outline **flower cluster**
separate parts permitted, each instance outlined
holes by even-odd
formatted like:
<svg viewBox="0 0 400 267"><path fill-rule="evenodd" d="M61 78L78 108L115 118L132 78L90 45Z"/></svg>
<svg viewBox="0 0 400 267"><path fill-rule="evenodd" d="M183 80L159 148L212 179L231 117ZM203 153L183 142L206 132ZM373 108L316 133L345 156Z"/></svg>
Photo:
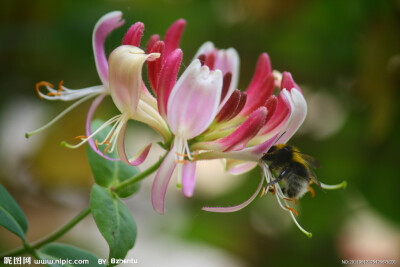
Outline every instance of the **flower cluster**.
<svg viewBox="0 0 400 267"><path fill-rule="evenodd" d="M77 101L45 126L26 135L29 136L37 133L51 125L76 106L91 98L95 98L87 114L85 135L76 137L81 141L75 145L63 143L66 147L75 148L87 142L101 156L114 161L119 160L131 165L139 165L145 160L151 147L151 143L145 146L131 159L125 149L125 135L127 123L130 119L139 121L148 125L163 137L163 146L168 151L155 177L152 188L152 202L154 209L162 215L165 209L165 197L168 185L175 168L178 174L178 186L186 197L192 197L195 186L197 160L222 159L228 171L234 174L244 173L259 165L263 170L263 175L258 188L248 201L233 207L220 208L204 207L205 211L228 212L239 210L249 204L261 191L275 186L270 182L274 179L266 163L259 159L274 145L278 143L284 144L290 139L302 124L307 114L307 104L300 88L294 81L290 73L273 71L269 56L265 53L261 54L256 65L253 77L245 90L238 90L239 70L239 57L236 49L218 49L210 41L201 46L188 67L178 76L183 54L179 44L186 23L182 18L171 25L162 40L159 35L151 35L145 50L139 48L145 26L140 21L131 26L125 35L120 46L116 47L107 58L104 48L105 39L114 30L124 23L121 12L115 11L104 15L96 24L93 35L93 47L96 66L102 85L77 90L67 89L61 82L56 90L49 82L39 82L36 87L39 96L48 100ZM92 133L90 126L96 110L106 95L110 95L120 114L109 119L103 125ZM279 188L276 193L279 204L290 213L301 230L307 233L297 222L294 216L296 211L287 204L287 199ZM95 135L108 126L112 127L103 141L94 141ZM150 92L143 80L142 69L146 63ZM107 155L117 149L119 158L112 158ZM103 151L99 151L99 145L107 145ZM44 87L47 93L40 91Z"/></svg>

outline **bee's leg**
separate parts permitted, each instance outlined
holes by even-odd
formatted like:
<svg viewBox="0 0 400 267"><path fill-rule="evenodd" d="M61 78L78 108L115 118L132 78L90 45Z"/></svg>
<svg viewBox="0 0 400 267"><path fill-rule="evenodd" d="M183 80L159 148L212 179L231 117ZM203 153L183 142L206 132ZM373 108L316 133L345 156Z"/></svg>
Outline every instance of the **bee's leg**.
<svg viewBox="0 0 400 267"><path fill-rule="evenodd" d="M307 188L313 198L315 196L315 192L313 188L312 189L311 185L309 185L308 188Z"/></svg>
<svg viewBox="0 0 400 267"><path fill-rule="evenodd" d="M268 183L267 186L273 185L277 183L282 180L285 176L287 172L289 169L290 168L285 168L275 180Z"/></svg>

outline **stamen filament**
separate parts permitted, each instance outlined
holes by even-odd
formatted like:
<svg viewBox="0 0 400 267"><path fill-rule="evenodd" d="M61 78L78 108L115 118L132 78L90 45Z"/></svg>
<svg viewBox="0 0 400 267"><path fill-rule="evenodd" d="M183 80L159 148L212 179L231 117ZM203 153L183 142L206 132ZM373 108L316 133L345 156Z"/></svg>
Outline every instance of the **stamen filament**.
<svg viewBox="0 0 400 267"><path fill-rule="evenodd" d="M320 184L323 189L332 190L334 190L342 188L346 188L347 186L347 181L344 181L339 184L333 185L329 185L321 183Z"/></svg>
<svg viewBox="0 0 400 267"><path fill-rule="evenodd" d="M93 95L89 95L80 99L63 111L53 119L49 122L40 128L30 132L26 133L25 136L27 138L40 132L46 129L52 125L60 119L70 111L76 107L80 104L91 98L95 96L95 94L91 94Z"/></svg>
<svg viewBox="0 0 400 267"><path fill-rule="evenodd" d="M107 121L102 125L94 132L89 136L79 143L75 145L71 145L64 141L61 144L61 145L72 149L77 148L84 144L105 128L119 119L120 116L121 118L121 114L119 115L117 115Z"/></svg>

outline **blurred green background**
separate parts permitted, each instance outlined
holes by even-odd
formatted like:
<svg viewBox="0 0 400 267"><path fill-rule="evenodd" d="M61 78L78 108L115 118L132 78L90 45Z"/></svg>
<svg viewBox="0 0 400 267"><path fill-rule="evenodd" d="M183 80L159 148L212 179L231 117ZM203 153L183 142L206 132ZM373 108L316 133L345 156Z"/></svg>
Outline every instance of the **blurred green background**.
<svg viewBox="0 0 400 267"><path fill-rule="evenodd" d="M93 57L91 37L95 22L108 11L119 10L123 12L126 23L107 39L105 49L109 52L120 43L126 29L136 21L143 21L146 27L142 48L152 33L163 34L169 25L178 18L186 18L187 26L181 44L184 54L184 67L188 64L201 44L210 40L219 48L235 47L239 53L241 61L240 89L245 89L251 78L258 55L264 51L270 55L274 69L291 72L296 81L303 89L309 104L309 115L302 130L290 141L304 152L317 158L324 167L316 172L322 182L332 184L347 180L348 189L324 192L317 187L314 199L308 193L298 204L299 222L314 235L308 240L294 225L271 196L256 200L244 210L231 214L211 214L199 211L203 205L231 205L246 200L256 188L261 172L258 168L244 177L232 178L233 185L210 181L208 186L218 193L208 194L206 186L199 188L192 200L177 196L168 209L172 215L178 208L184 211L179 217L146 215L143 220L159 220L159 226L138 225L139 231L148 231L171 236L184 244L194 244L213 248L240 266L340 266L343 259L377 259L400 260L400 177L399 173L400 129L399 119L400 49L400 1L352 0L319 1L315 0L233 0L175 0L61 1L25 1L7 0L0 3L0 80L1 152L0 179L21 205L31 223L28 239L36 240L63 223L85 205L92 180L86 158L85 149L69 150L59 146L60 141L82 134L85 114L89 103L84 104L46 132L25 141L24 132L38 127L68 106L64 103L47 103L36 96L35 83L44 80L56 84L62 79L68 88L81 88L99 84ZM0 229L0 251L19 246L18 239ZM135 205L135 198L130 201L134 215L144 206L151 212L149 187L142 187L145 205ZM188 266L198 259L185 256L183 251L175 256L188 260L181 266ZM64 241L81 245L84 232ZM110 101L103 106L104 111L114 112ZM140 266L159 266L142 260ZM95 252L88 240L84 246ZM157 250L151 246L153 257L157 258ZM169 264L179 266L174 257ZM134 250L135 256L140 260L142 255ZM64 218L67 209L72 215ZM199 251L198 258L204 257Z"/></svg>

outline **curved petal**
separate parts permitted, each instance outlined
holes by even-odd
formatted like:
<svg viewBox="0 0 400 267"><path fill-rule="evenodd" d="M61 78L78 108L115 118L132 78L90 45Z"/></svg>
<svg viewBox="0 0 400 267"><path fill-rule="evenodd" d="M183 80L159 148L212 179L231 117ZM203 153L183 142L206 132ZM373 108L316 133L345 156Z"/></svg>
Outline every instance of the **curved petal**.
<svg viewBox="0 0 400 267"><path fill-rule="evenodd" d="M175 153L172 149L167 155L158 170L153 183L152 188L152 203L154 210L160 214L164 214L165 208L165 197L168 185L171 178L176 165L175 157Z"/></svg>
<svg viewBox="0 0 400 267"><path fill-rule="evenodd" d="M142 89L142 66L146 60L154 60L161 55L157 53L149 54L145 54L144 51L137 47L128 45L123 45L115 49L111 54L109 60L109 67L110 90L113 101L121 113L129 112L133 115L136 111Z"/></svg>
<svg viewBox="0 0 400 267"><path fill-rule="evenodd" d="M221 102L219 106L219 111L228 100L238 85L240 60L237 52L234 48L224 49L215 49L213 42L206 42L199 48L194 58L197 59L201 55L209 56L212 55L212 66L209 67L214 70L219 70L222 72L223 76L228 73L232 75L229 87Z"/></svg>
<svg viewBox="0 0 400 267"><path fill-rule="evenodd" d="M245 122L238 127L233 133L217 141L217 143L222 144L224 151L234 150L238 150L243 149L246 145L253 137L257 135L258 132L264 124L268 112L265 107L261 107L256 110L247 118Z"/></svg>
<svg viewBox="0 0 400 267"><path fill-rule="evenodd" d="M122 162L123 162L129 165L136 166L141 164L147 157L149 152L152 145L151 143L147 145L138 152L133 159L129 160L126 153L125 146L125 137L126 131L127 121L125 121L120 129L116 142L117 142L117 148L118 154Z"/></svg>
<svg viewBox="0 0 400 267"><path fill-rule="evenodd" d="M208 41L201 45L200 47L196 53L194 57L194 59L197 59L201 54L207 55L211 53L216 50L216 49L213 43L209 41Z"/></svg>
<svg viewBox="0 0 400 267"><path fill-rule="evenodd" d="M218 212L222 213L231 212L235 212L240 210L247 206L256 198L260 191L263 185L264 181L264 177L262 177L258 186L255 192L249 199L242 203L241 204L229 207L203 207L202 210L210 212Z"/></svg>
<svg viewBox="0 0 400 267"><path fill-rule="evenodd" d="M229 88L226 94L222 100L219 108L220 110L228 100L233 92L238 87L239 75L239 69L240 63L239 56L236 50L232 48L230 48L226 50L219 50L216 57L214 65L214 69L220 69L223 75L230 72L232 76Z"/></svg>
<svg viewBox="0 0 400 267"><path fill-rule="evenodd" d="M216 116L218 109L222 87L222 76L221 71L210 71L208 67L204 66L202 68L200 61L196 59L192 62L181 76L173 88L170 95L167 108L168 112L167 117L171 130L174 134L185 138L190 139L200 134L207 129Z"/></svg>
<svg viewBox="0 0 400 267"><path fill-rule="evenodd" d="M290 91L294 88L301 92L302 94L302 92L299 86L297 85L292 77L291 73L287 72L283 72L282 74L281 85L280 87L282 91L282 89L286 89L289 91Z"/></svg>
<svg viewBox="0 0 400 267"><path fill-rule="evenodd" d="M118 11L114 11L109 13L100 18L100 19L96 24L94 30L92 38L92 42L94 55L97 71L102 82L106 86L108 86L108 66L107 59L104 48L104 43L107 36L115 29L121 26L125 21L120 19L122 19L122 12Z"/></svg>
<svg viewBox="0 0 400 267"><path fill-rule="evenodd" d="M259 164L256 162L249 162L231 159L227 159L226 162L226 168L228 172L234 175L240 175L249 171L256 167Z"/></svg>
<svg viewBox="0 0 400 267"><path fill-rule="evenodd" d="M87 114L85 125L85 132L86 136L91 136L92 134L91 127L91 123L93 119L94 114L100 104L103 100L106 95L107 94L103 94L99 96L92 102L92 103ZM119 159L111 158L103 154L96 146L93 139L91 137L88 141L88 142L91 147L96 153L104 158L105 158L112 161L119 161Z"/></svg>
<svg viewBox="0 0 400 267"><path fill-rule="evenodd" d="M183 194L187 197L192 197L193 193L194 193L196 178L196 162L194 161L187 161L183 166L182 185Z"/></svg>
<svg viewBox="0 0 400 267"><path fill-rule="evenodd" d="M286 126L282 130L283 134L278 141L281 143L286 143L294 134L300 127L305 119L307 114L307 104L304 97L300 91L293 87L290 93L284 89L285 93L288 97L290 99L291 111L290 117Z"/></svg>

